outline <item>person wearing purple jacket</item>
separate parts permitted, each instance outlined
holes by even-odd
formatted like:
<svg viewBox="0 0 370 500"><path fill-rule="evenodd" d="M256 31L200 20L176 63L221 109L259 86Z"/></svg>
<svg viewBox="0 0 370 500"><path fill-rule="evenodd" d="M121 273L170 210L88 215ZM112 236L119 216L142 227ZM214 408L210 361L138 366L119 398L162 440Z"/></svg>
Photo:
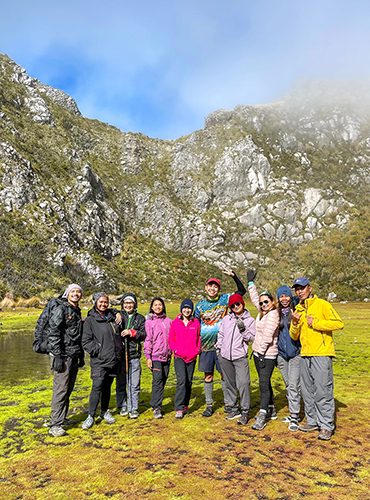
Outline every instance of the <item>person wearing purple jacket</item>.
<svg viewBox="0 0 370 500"><path fill-rule="evenodd" d="M199 320L193 317L194 305L190 299L184 299L181 304L180 309L180 313L171 325L169 337L169 345L174 354L174 362L177 381L175 397L175 408L176 412L175 417L179 419L183 417L187 412L191 394L193 376L197 357L201 350L200 329L201 328Z"/></svg>
<svg viewBox="0 0 370 500"><path fill-rule="evenodd" d="M164 394L164 390L170 369L171 353L169 346L169 333L172 320L166 316L166 309L164 301L161 297L156 297L151 300L149 315L147 315L145 323L146 337L144 344L144 352L147 362L147 366L152 372L152 395L150 404L153 409L153 416L158 419L163 417L162 410L162 405Z"/></svg>
<svg viewBox="0 0 370 500"><path fill-rule="evenodd" d="M250 376L248 358L248 344L254 340L255 336L255 321L245 307L244 299L240 294L236 293L230 296L228 302L230 313L223 318L218 334L218 339L216 345L216 349L219 354L218 356L224 379L224 387L225 401L232 402L231 406L224 407L227 414L226 419L231 420L239 417L238 423L242 425L247 424L250 405ZM240 409L238 403L238 394L240 402Z"/></svg>

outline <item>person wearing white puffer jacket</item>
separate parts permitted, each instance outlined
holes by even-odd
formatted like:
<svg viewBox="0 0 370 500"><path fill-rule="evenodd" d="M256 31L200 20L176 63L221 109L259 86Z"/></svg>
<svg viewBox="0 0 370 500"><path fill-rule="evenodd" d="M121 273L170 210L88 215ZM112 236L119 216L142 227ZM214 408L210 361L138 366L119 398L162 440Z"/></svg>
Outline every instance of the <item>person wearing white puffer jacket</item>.
<svg viewBox="0 0 370 500"><path fill-rule="evenodd" d="M259 379L260 399L260 410L256 417L256 421L252 427L255 430L262 430L266 425L267 420L276 418L271 380L278 353L279 314L272 294L266 290L258 294L254 281L257 273L253 270L247 270L248 287L248 291L252 302L259 312L256 321L256 335L252 346L255 364Z"/></svg>

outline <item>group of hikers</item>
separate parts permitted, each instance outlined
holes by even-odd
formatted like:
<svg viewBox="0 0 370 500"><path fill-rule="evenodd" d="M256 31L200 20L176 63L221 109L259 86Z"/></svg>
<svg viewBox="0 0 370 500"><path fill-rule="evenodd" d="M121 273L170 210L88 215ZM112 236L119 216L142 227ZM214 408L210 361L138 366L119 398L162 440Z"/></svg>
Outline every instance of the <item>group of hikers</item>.
<svg viewBox="0 0 370 500"><path fill-rule="evenodd" d="M213 385L215 369L221 374L225 415L228 420L237 419L238 424L246 426L250 417L250 377L248 343L259 379L260 408L251 428L258 431L263 430L269 420L277 418L271 381L275 365L280 369L286 387L289 415L284 419L290 431L317 432L320 440L331 440L335 425L335 412L332 359L335 355L332 331L344 328L343 322L331 304L315 295L307 277L298 277L291 286L284 285L277 288L276 297L267 290L258 292L255 282L257 273L253 270L247 270L247 290L234 271L227 270L223 272L232 277L237 289L235 293L221 293L221 279L210 277L205 284L206 296L195 305L188 297L181 302L179 314L173 321L167 316L165 301L160 297L153 297L147 318L137 312L137 299L135 293L124 293L120 298L121 310L110 307L109 298L105 291L93 294L93 306L83 322L79 305L83 289L77 284L69 285L59 300L40 316L35 332L34 351L49 353L54 376L49 433L55 437L64 436L71 393L74 387L79 367L84 366L84 351L90 355L92 387L89 399L88 415L81 427L86 430L93 427L100 403L100 417L110 425L116 421L109 408L112 382L116 378L116 402L119 415L135 419L139 417L139 407L142 349L152 375L151 405L154 418L163 418L162 404L172 356L176 375L175 417L180 420L188 413L195 367L199 355L198 370L204 374L205 417L211 417L214 412ZM246 308L244 298L248 289L250 299L259 312L255 320ZM306 421L299 423L302 398Z"/></svg>

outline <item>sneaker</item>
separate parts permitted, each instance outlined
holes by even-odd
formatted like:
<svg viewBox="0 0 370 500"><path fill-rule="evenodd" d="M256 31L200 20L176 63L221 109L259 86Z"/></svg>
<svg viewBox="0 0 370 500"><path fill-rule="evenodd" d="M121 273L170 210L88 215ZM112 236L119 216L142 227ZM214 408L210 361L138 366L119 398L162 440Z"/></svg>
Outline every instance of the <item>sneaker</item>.
<svg viewBox="0 0 370 500"><path fill-rule="evenodd" d="M256 422L253 424L252 429L257 430L262 430L266 425L266 412L262 410L260 410L256 417Z"/></svg>
<svg viewBox="0 0 370 500"><path fill-rule="evenodd" d="M318 439L323 440L330 440L333 434L333 432L327 429L321 429L318 435Z"/></svg>
<svg viewBox="0 0 370 500"><path fill-rule="evenodd" d="M214 412L212 405L207 405L205 410L203 411L202 416L207 417L211 417Z"/></svg>
<svg viewBox="0 0 370 500"><path fill-rule="evenodd" d="M115 419L112 415L110 411L111 410L107 410L102 416L102 420L103 418L108 424L112 424L115 423L116 420Z"/></svg>
<svg viewBox="0 0 370 500"><path fill-rule="evenodd" d="M248 416L248 411L242 411L241 414L240 418L238 419L237 423L241 425L245 425L247 424L249 419Z"/></svg>
<svg viewBox="0 0 370 500"><path fill-rule="evenodd" d="M189 408L186 404L183 409L183 413L185 414L188 413L189 409Z"/></svg>
<svg viewBox="0 0 370 500"><path fill-rule="evenodd" d="M298 431L299 427L298 424L298 420L291 418L288 426L288 430L293 431Z"/></svg>
<svg viewBox="0 0 370 500"><path fill-rule="evenodd" d="M119 412L119 415L122 416L126 416L128 415L128 411L127 407L122 407Z"/></svg>
<svg viewBox="0 0 370 500"><path fill-rule="evenodd" d="M225 418L228 420L232 420L241 417L241 413L239 409L232 409L232 410L228 412Z"/></svg>
<svg viewBox="0 0 370 500"><path fill-rule="evenodd" d="M266 415L266 419L275 420L277 419L277 413L274 405L269 405L268 408Z"/></svg>
<svg viewBox="0 0 370 500"><path fill-rule="evenodd" d="M88 415L88 416L84 422L83 422L81 426L83 430L87 430L93 426L94 422L94 417L90 415Z"/></svg>
<svg viewBox="0 0 370 500"><path fill-rule="evenodd" d="M175 414L175 418L178 419L182 419L184 416L184 414L182 410L177 410Z"/></svg>
<svg viewBox="0 0 370 500"><path fill-rule="evenodd" d="M319 427L315 424L310 424L307 423L299 425L298 429L301 431L306 432L310 432L319 430Z"/></svg>
<svg viewBox="0 0 370 500"><path fill-rule="evenodd" d="M163 418L163 416L162 412L160 408L155 408L153 411L153 416L156 420L157 419Z"/></svg>
<svg viewBox="0 0 370 500"><path fill-rule="evenodd" d="M139 416L139 412L136 410L131 410L133 411L129 412L129 418L132 419L137 419Z"/></svg>
<svg viewBox="0 0 370 500"><path fill-rule="evenodd" d="M51 426L49 430L49 434L53 436L54 437L60 437L66 434L66 432L63 428L62 426Z"/></svg>

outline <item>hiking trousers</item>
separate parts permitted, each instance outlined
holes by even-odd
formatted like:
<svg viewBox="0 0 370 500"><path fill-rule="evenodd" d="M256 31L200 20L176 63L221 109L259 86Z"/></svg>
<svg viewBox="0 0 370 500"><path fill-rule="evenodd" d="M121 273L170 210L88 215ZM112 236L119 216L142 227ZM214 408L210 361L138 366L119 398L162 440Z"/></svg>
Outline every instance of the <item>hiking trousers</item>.
<svg viewBox="0 0 370 500"><path fill-rule="evenodd" d="M51 407L51 427L56 426L61 426L66 418L69 410L70 396L74 388L75 383L78 371L78 358L74 358L66 357L64 360L65 370L60 373L53 371L54 376L53 383L53 391Z"/></svg>
<svg viewBox="0 0 370 500"><path fill-rule="evenodd" d="M335 404L333 390L334 386L332 360L331 356L313 356L311 357L302 357L301 364L301 387L306 419L309 425L317 425L322 429L333 431L335 426L334 422L335 418Z"/></svg>

